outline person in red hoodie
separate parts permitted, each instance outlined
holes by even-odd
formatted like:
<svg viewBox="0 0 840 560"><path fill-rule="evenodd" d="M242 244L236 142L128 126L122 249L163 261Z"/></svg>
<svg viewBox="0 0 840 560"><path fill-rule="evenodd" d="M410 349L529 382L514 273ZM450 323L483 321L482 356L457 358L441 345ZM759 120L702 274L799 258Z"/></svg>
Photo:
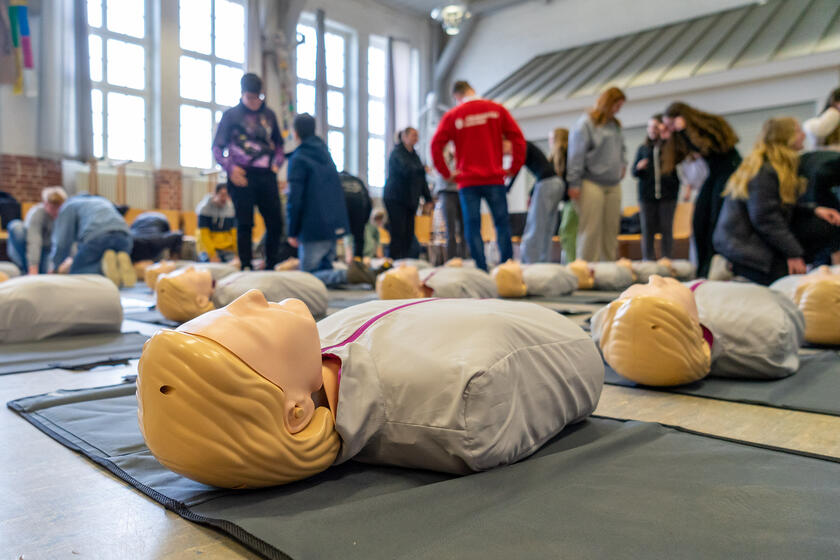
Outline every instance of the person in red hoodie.
<svg viewBox="0 0 840 560"><path fill-rule="evenodd" d="M501 105L491 101L479 98L471 86L465 80L454 83L452 95L458 105L444 115L431 142L431 151L435 167L442 177L457 183L464 221L464 231L471 255L479 268L487 270L481 233L480 203L483 197L489 206L496 230L501 262L505 262L513 256L506 195L505 177L517 175L525 160L525 140L519 127L508 111ZM450 140L455 144L456 160L456 170L451 173L443 155L443 149ZM502 159L503 155L502 146L503 138L512 143L512 163L509 169L503 169Z"/></svg>

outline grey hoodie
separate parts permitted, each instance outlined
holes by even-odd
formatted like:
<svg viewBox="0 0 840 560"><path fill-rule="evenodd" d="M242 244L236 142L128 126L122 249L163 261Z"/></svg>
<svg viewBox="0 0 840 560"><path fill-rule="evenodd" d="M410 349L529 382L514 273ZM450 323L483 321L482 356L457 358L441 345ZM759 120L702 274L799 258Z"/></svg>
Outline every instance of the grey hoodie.
<svg viewBox="0 0 840 560"><path fill-rule="evenodd" d="M603 186L611 186L620 183L622 170L626 165L626 151L620 126L616 122L611 121L601 126L595 126L587 113L577 121L570 134L567 161L567 182L570 188L580 187L583 180L589 180Z"/></svg>

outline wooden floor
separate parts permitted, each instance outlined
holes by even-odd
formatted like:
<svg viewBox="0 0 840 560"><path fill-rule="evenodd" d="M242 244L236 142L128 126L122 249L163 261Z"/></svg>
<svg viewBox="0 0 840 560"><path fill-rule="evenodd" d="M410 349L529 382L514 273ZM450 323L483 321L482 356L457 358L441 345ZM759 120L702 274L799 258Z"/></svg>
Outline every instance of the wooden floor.
<svg viewBox="0 0 840 560"><path fill-rule="evenodd" d="M218 532L184 520L160 506L103 469L44 435L4 406L0 416L0 448L5 449L0 459L0 550L3 558L32 560L73 558L138 559L222 559L259 557ZM596 414L682 426L697 431L775 446L840 457L840 418L708 399L605 385ZM126 366L98 368L87 373L55 370L0 376L0 398L2 402L59 389L72 389L120 383L123 375L136 373L136 362ZM127 322L125 330L138 330L149 334L157 329L152 326Z"/></svg>

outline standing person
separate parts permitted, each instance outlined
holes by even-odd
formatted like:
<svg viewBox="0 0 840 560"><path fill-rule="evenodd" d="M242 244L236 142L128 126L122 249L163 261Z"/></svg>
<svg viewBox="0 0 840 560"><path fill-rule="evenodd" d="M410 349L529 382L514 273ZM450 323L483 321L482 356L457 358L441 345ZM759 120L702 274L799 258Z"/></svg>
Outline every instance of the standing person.
<svg viewBox="0 0 840 560"><path fill-rule="evenodd" d="M706 162L709 172L697 196L692 221L692 235L697 263L697 277L707 277L714 250L712 239L723 202L722 194L730 177L741 162L741 157L735 146L739 139L727 121L719 116L701 111L681 102L674 102L665 110L663 121L672 133L682 152L697 152Z"/></svg>
<svg viewBox="0 0 840 560"><path fill-rule="evenodd" d="M119 286L133 286L136 281L136 274L129 255L132 251L133 243L127 224L112 202L102 197L88 194L81 194L69 198L62 206L55 221L52 238L52 248L50 256L51 271L63 272L67 270L72 274L103 274ZM77 247L76 252L71 258L71 249L75 243Z"/></svg>
<svg viewBox="0 0 840 560"><path fill-rule="evenodd" d="M656 114L647 122L647 139L638 149L631 173L638 179L638 197L640 208L642 235L642 260L656 260L655 243L655 233L661 233L661 257L670 259L673 255L673 222L680 186L680 181L676 170L673 142L669 142L671 133L663 123L661 114Z"/></svg>
<svg viewBox="0 0 840 560"><path fill-rule="evenodd" d="M362 260L365 250L365 229L372 211L372 202L367 187L361 179L342 170L339 176L344 194L348 217L353 250L353 258Z"/></svg>
<svg viewBox="0 0 840 560"><path fill-rule="evenodd" d="M7 226L8 232L7 252L10 258L25 274L45 274L48 270L49 258L54 221L68 196L63 188L55 186L43 189L41 194L42 202L34 206L28 211L24 222L20 220L11 220Z"/></svg>
<svg viewBox="0 0 840 560"><path fill-rule="evenodd" d="M522 239L521 256L522 263L550 262L552 239L558 229L558 207L565 193L565 158L568 145L569 133L567 129L557 127L548 139L553 161L549 161L540 149L531 142L526 142L526 154L525 165L535 176L537 181L533 189Z"/></svg>
<svg viewBox="0 0 840 560"><path fill-rule="evenodd" d="M438 173L435 180L435 194L441 204L446 230L447 239L445 261L455 258L467 258L466 241L464 231L463 215L460 203L457 184L453 181L445 178ZM451 144L447 144L444 150L443 157L451 174L455 169L455 156Z"/></svg>
<svg viewBox="0 0 840 560"><path fill-rule="evenodd" d="M732 175L724 192L725 200L714 234L714 247L733 264L733 273L760 284L767 285L788 274L805 274L807 262L827 244L837 251L840 235L840 213L836 209L797 203L806 190L806 180L798 175L799 157L797 152L802 148L805 136L795 118L771 118L765 123L752 151ZM803 243L808 234L819 226L819 222L827 223L828 233L818 246Z"/></svg>
<svg viewBox="0 0 840 560"><path fill-rule="evenodd" d="M292 129L300 144L291 154L288 167L288 181L289 189L287 205L288 221L288 242L298 249L301 270L312 273L328 286L350 283L375 283L375 277L358 261L352 260L347 270L333 269L336 253L336 240L348 233L349 226L344 194L339 176L324 140L315 135L315 119L306 113L295 116Z"/></svg>
<svg viewBox="0 0 840 560"><path fill-rule="evenodd" d="M471 255L479 269L487 270L481 231L480 200L485 199L490 210L496 230L501 262L505 262L513 257L505 182L506 175L515 176L523 165L525 158L525 141L520 128L508 111L500 104L479 98L473 88L465 80L454 83L453 94L457 106L446 113L440 122L430 145L435 167L444 178L454 180L458 186L465 228L465 234ZM456 170L451 174L443 156L443 149L450 140L455 144ZM503 167L503 138L512 142L512 164L507 172Z"/></svg>
<svg viewBox="0 0 840 560"><path fill-rule="evenodd" d="M415 249L415 235L414 222L421 195L427 204L431 206L432 198L428 187L425 168L415 149L419 136L416 129L409 127L398 133L396 144L390 155L388 165L388 175L384 189L384 202L388 215L388 228L390 236L389 255L392 259L409 258L416 258Z"/></svg>
<svg viewBox="0 0 840 560"><path fill-rule="evenodd" d="M578 201L579 227L577 238L577 258L589 261L614 261L616 257L621 214L621 188L619 183L626 172L625 147L620 123L615 117L624 104L626 96L619 88L611 87L601 94L594 107L582 116L571 131L568 151L567 176L570 199Z"/></svg>
<svg viewBox="0 0 840 560"><path fill-rule="evenodd" d="M822 113L818 116L807 120L803 125L807 140L807 146L809 150L822 149L827 147L834 150L840 149L840 88L836 88L830 93Z"/></svg>
<svg viewBox="0 0 840 560"><path fill-rule="evenodd" d="M227 183L218 183L215 192L205 195L196 208L196 213L198 217L198 238L197 243L198 255L200 262L228 262L236 259L237 247L237 232L234 207L228 193Z"/></svg>
<svg viewBox="0 0 840 560"><path fill-rule="evenodd" d="M270 270L274 268L283 230L283 220L276 173L284 159L283 140L274 112L264 104L262 90L262 80L256 74L248 73L241 78L241 100L238 105L225 111L219 124L213 144L214 158L228 173L228 192L234 204L237 223L237 246L242 269L252 269L252 234L254 206L258 208L264 220L266 229L266 256L265 269Z"/></svg>

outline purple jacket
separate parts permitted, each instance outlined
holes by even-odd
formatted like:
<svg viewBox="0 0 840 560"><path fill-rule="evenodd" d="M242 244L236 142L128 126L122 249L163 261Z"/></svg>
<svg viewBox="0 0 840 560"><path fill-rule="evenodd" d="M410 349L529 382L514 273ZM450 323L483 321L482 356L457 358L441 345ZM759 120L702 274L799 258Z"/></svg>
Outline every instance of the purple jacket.
<svg viewBox="0 0 840 560"><path fill-rule="evenodd" d="M216 160L228 173L234 165L245 169L252 168L270 169L272 165L281 166L284 160L283 141L274 112L263 104L258 111L252 111L241 103L225 111L218 126L213 145L213 153Z"/></svg>

